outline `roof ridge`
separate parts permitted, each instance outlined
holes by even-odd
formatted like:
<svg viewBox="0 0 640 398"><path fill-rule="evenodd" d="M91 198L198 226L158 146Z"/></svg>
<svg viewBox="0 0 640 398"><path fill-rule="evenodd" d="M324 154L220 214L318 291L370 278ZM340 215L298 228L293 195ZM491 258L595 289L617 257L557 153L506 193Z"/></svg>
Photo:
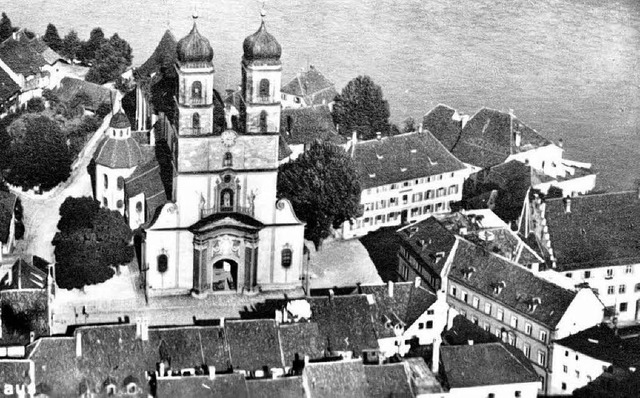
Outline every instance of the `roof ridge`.
<svg viewBox="0 0 640 398"><path fill-rule="evenodd" d="M607 192L588 194L573 196L569 197L573 200L576 199L580 199L591 198L609 195L617 195L628 194L632 193L634 194L638 192L637 190L627 190L625 191ZM553 197L555 198L551 198L544 200L547 201L554 201L563 200L567 198L565 197Z"/></svg>
<svg viewBox="0 0 640 398"><path fill-rule="evenodd" d="M440 107L444 107L454 111L455 113L458 110L446 104L442 103L439 103L436 105L426 113L423 116L423 118L426 117L432 113L436 109Z"/></svg>

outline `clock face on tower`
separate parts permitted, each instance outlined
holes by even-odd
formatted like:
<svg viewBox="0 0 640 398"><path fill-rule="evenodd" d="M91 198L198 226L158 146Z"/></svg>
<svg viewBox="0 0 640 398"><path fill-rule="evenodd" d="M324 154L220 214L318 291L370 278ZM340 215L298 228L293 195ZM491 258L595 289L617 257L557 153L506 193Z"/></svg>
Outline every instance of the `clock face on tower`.
<svg viewBox="0 0 640 398"><path fill-rule="evenodd" d="M221 138L223 145L229 147L234 145L236 141L237 135L234 131L230 130L226 130L221 134Z"/></svg>

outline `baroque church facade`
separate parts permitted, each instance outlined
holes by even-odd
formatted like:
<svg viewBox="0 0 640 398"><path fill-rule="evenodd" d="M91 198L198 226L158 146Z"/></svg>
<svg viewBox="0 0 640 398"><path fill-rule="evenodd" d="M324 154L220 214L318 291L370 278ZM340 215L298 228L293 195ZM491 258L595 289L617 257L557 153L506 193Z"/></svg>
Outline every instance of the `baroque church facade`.
<svg viewBox="0 0 640 398"><path fill-rule="evenodd" d="M191 32L177 43L175 69L177 75L176 116L165 137L171 154L172 187L166 196L172 199L160 205L142 226L141 262L148 295L192 294L199 296L221 291L254 292L261 290L297 288L301 286L304 242L304 225L296 216L289 201L276 197L280 127L281 46L267 30L263 19L259 29L244 40L241 66L242 80L242 106L234 120L227 115L222 126L216 125L215 111L219 112L214 85L213 50L208 40L199 33L195 21ZM125 215L134 229L141 221L131 223L146 202L143 192L139 203L125 199Z"/></svg>

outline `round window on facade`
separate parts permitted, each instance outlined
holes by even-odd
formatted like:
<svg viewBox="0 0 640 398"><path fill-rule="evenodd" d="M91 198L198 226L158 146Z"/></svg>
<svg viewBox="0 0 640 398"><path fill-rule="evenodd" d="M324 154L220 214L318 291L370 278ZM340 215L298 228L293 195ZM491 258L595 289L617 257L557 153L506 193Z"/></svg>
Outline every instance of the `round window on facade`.
<svg viewBox="0 0 640 398"><path fill-rule="evenodd" d="M157 267L159 272L161 273L165 273L168 269L168 258L166 254L162 254L158 256L157 261Z"/></svg>
<svg viewBox="0 0 640 398"><path fill-rule="evenodd" d="M283 268L288 268L291 266L292 262L292 250L288 248L286 248L282 250L281 255L281 263Z"/></svg>

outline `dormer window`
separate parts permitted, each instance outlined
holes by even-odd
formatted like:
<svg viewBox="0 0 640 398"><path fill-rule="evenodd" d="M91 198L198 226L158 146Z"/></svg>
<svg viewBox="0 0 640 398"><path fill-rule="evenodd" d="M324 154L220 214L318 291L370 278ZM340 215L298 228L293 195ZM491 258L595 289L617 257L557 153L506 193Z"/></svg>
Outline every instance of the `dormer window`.
<svg viewBox="0 0 640 398"><path fill-rule="evenodd" d="M534 297L529 304L529 310L530 312L534 312L539 305L541 304L541 299L537 297Z"/></svg>
<svg viewBox="0 0 640 398"><path fill-rule="evenodd" d="M138 392L138 388L136 384L134 383L129 383L126 388L126 390L127 394L131 394L132 395L137 393Z"/></svg>
<svg viewBox="0 0 640 398"><path fill-rule="evenodd" d="M506 287L506 283L503 281L501 281L495 285L494 288L494 294L500 294L505 287Z"/></svg>

